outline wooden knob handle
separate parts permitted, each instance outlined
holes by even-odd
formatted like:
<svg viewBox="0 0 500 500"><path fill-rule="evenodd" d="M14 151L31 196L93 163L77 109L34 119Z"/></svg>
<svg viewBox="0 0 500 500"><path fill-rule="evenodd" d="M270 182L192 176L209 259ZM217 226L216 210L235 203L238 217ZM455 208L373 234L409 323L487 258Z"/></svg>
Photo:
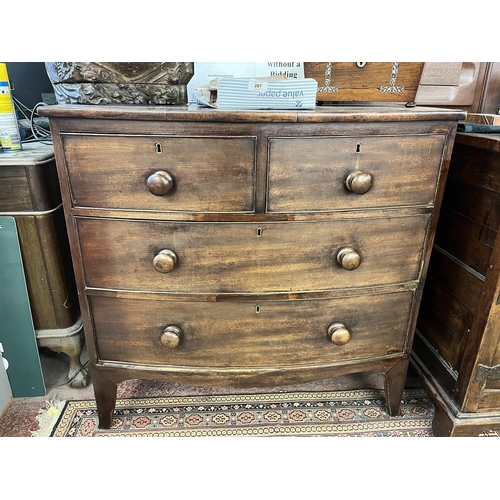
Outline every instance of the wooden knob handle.
<svg viewBox="0 0 500 500"><path fill-rule="evenodd" d="M349 331L343 323L332 323L328 328L328 335L333 343L337 345L343 345L347 343L350 339L351 335Z"/></svg>
<svg viewBox="0 0 500 500"><path fill-rule="evenodd" d="M172 176L168 172L164 171L157 171L148 177L146 185L149 191L153 194L157 196L162 196L168 193L172 189L174 182Z"/></svg>
<svg viewBox="0 0 500 500"><path fill-rule="evenodd" d="M350 191L356 194L364 194L370 190L372 186L372 178L371 174L356 170L350 173L347 177L345 181L346 188Z"/></svg>
<svg viewBox="0 0 500 500"><path fill-rule="evenodd" d="M171 325L166 327L163 332L160 338L161 344L166 348L176 348L179 344L181 339L182 331L181 329L175 326Z"/></svg>
<svg viewBox="0 0 500 500"><path fill-rule="evenodd" d="M344 269L349 270L353 270L360 266L361 258L358 252L351 247L345 247L340 249L337 255L337 261Z"/></svg>
<svg viewBox="0 0 500 500"><path fill-rule="evenodd" d="M172 271L175 266L177 262L177 256L173 251L168 249L164 249L159 252L153 259L153 265L158 272L163 273L168 273Z"/></svg>

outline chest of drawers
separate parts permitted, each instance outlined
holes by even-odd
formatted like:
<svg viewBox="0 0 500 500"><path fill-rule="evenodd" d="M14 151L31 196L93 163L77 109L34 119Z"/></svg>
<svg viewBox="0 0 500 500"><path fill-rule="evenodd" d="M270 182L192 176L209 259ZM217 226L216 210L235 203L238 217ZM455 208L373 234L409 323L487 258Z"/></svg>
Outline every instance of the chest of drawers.
<svg viewBox="0 0 500 500"><path fill-rule="evenodd" d="M67 224L89 350L92 375L101 428L110 426L116 400L117 383L130 378L166 379L186 383L241 387L300 383L350 373L368 371L384 373L388 412L397 416L406 374L416 318L457 122L465 117L460 111L397 107L338 107L299 112L240 112L154 107L114 106L57 106L40 109L50 120Z"/></svg>

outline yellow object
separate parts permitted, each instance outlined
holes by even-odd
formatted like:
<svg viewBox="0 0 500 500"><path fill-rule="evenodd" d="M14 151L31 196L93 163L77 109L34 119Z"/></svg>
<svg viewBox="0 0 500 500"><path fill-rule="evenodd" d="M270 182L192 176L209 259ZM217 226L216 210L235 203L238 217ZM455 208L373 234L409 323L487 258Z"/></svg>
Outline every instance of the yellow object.
<svg viewBox="0 0 500 500"><path fill-rule="evenodd" d="M0 63L0 145L4 151L14 150L18 150L22 149L18 123L13 102L6 64L4 63Z"/></svg>

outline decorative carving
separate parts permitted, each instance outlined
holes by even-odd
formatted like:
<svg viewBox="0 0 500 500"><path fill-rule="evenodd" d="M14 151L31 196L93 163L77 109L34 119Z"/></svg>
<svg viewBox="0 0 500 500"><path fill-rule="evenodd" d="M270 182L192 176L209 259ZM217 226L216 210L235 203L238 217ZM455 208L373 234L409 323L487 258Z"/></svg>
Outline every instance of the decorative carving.
<svg viewBox="0 0 500 500"><path fill-rule="evenodd" d="M187 89L185 85L141 84L112 84L90 83L62 83L53 85L56 99L59 104L137 104L166 105L187 104Z"/></svg>
<svg viewBox="0 0 500 500"><path fill-rule="evenodd" d="M187 103L187 90L186 86L194 74L194 63L188 62L159 62L155 63L133 62L46 62L45 65L48 76L53 85L56 99L59 104L134 104L175 105Z"/></svg>
<svg viewBox="0 0 500 500"><path fill-rule="evenodd" d="M194 62L158 62L154 63L138 62L46 62L45 67L50 80L53 84L62 83L86 83L90 82L99 83L158 83L174 85L187 85L193 76L194 72Z"/></svg>

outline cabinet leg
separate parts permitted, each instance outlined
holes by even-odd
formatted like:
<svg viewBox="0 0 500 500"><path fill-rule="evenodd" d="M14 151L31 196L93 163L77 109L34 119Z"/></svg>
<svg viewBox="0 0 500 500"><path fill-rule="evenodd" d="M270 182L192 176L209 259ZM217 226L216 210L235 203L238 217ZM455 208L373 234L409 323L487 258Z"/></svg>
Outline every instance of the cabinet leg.
<svg viewBox="0 0 500 500"><path fill-rule="evenodd" d="M384 385L386 401L389 415L394 416L400 416L400 406L405 384L409 361L408 359L404 359L392 367L389 371L385 373L385 383Z"/></svg>
<svg viewBox="0 0 500 500"><path fill-rule="evenodd" d="M107 375L94 366L90 366L91 374L97 407L99 422L98 427L102 429L108 429L110 428L116 403L117 391L117 384Z"/></svg>
<svg viewBox="0 0 500 500"><path fill-rule="evenodd" d="M64 340L62 350L70 357L69 375L69 379L72 380L69 385L73 388L83 388L87 386L89 381L89 376L88 369L83 367L80 360L84 343L83 340L83 331L78 335L76 335Z"/></svg>

